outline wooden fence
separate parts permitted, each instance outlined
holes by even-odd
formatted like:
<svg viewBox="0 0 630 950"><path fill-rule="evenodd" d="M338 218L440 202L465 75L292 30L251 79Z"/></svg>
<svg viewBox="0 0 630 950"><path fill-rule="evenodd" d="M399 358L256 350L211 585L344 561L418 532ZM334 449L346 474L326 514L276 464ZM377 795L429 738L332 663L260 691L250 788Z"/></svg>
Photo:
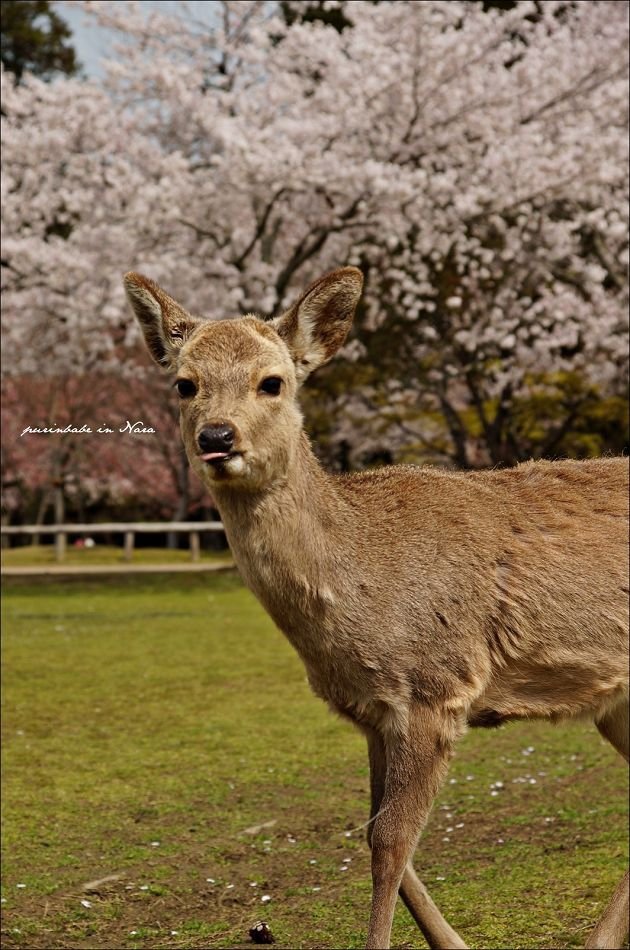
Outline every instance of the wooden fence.
<svg viewBox="0 0 630 950"><path fill-rule="evenodd" d="M57 562L64 562L68 536L73 535L89 537L99 534L123 534L124 538L123 551L126 562L132 560L135 543L135 534L140 533L187 533L189 537L189 546L192 561L198 561L200 552L200 532L223 532L223 525L219 520L209 522L173 522L169 523L147 522L115 523L2 526L0 529L2 536L17 535L55 535L55 557Z"/></svg>

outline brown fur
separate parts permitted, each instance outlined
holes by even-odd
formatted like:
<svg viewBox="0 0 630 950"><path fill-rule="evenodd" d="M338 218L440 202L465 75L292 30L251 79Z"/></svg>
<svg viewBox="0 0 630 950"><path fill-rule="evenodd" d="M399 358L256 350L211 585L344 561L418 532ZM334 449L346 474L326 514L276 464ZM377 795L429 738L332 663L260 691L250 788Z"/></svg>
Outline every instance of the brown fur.
<svg viewBox="0 0 630 950"><path fill-rule="evenodd" d="M143 277L126 275L127 290L155 359L197 385L196 396L182 401L182 433L191 464L214 494L241 575L303 658L313 690L367 734L373 803L369 839L372 849L373 899L367 947L387 948L398 890L433 948L466 946L437 910L409 863L455 742L468 725L493 725L512 718L590 716L618 750L627 756L628 678L627 459L528 463L513 470L466 474L400 465L352 476L334 477L320 469L304 433L296 396L299 381L332 356L346 337L361 288L361 273L348 267L316 281L286 314L267 325L253 317L213 323L182 315L182 309ZM197 440L202 427L222 423L234 427L236 458L214 468L202 462ZM625 879L594 932L589 947L617 947L626 922L623 909ZM280 396L265 395L257 387L269 375L283 379Z"/></svg>

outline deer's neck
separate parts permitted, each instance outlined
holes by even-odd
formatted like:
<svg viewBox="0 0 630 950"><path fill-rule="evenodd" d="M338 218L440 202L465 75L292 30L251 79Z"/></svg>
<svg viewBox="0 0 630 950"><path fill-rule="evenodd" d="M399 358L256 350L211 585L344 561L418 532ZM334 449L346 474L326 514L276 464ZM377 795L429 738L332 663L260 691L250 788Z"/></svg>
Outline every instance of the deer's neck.
<svg viewBox="0 0 630 950"><path fill-rule="evenodd" d="M244 580L283 629L307 615L313 616L334 602L339 580L338 565L340 543L347 545L352 533L352 517L336 486L336 480L322 469L312 452L307 437L303 434L285 477L263 492L249 493L220 488L215 495L231 549Z"/></svg>

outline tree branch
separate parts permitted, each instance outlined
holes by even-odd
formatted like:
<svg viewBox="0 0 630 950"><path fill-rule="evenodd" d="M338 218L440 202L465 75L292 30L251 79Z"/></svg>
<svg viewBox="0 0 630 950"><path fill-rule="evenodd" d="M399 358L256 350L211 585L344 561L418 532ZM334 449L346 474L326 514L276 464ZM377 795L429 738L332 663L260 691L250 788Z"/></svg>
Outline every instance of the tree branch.
<svg viewBox="0 0 630 950"><path fill-rule="evenodd" d="M270 200L258 222L253 235L250 241L242 252L232 263L238 270L242 270L244 264L247 258L264 232L270 215L276 203L280 197L288 191L286 187L281 187Z"/></svg>

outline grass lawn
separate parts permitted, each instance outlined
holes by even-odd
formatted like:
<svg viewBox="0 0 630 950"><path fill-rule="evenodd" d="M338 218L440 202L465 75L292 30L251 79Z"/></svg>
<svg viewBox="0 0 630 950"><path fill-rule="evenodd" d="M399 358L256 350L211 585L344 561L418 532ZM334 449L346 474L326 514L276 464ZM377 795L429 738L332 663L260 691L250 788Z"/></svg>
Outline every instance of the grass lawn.
<svg viewBox="0 0 630 950"><path fill-rule="evenodd" d="M110 546L96 542L95 548L77 548L69 544L62 564L74 566L124 564L123 547ZM8 567L38 566L56 564L54 545L26 545L2 550L2 565ZM163 548L134 548L132 564L158 564L190 562L190 550L183 549L169 549ZM229 551L202 550L200 552L200 561L215 562L231 561L232 557Z"/></svg>
<svg viewBox="0 0 630 950"><path fill-rule="evenodd" d="M235 575L6 582L4 605L2 947L7 948L236 948L250 946L247 930L261 918L267 921L280 948L355 948L364 945L370 892L368 851L361 831L352 832L367 818L368 776L363 739L310 694L300 661ZM473 948L559 948L580 946L627 865L627 774L621 760L588 723L553 726L535 722L470 733L462 742L417 854L416 865L444 913ZM402 904L394 920L393 947L426 946ZM109 878L86 893L85 882Z"/></svg>

